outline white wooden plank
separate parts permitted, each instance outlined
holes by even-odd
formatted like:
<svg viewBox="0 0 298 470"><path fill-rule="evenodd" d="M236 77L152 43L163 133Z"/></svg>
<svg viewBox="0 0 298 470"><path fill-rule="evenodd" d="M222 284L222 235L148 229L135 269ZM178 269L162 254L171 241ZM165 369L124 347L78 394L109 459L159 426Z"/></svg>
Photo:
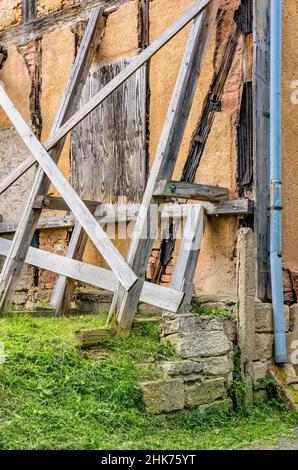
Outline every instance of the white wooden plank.
<svg viewBox="0 0 298 470"><path fill-rule="evenodd" d="M26 263L44 269L48 270L93 286L113 292L117 289L118 282L115 274L111 271L68 258L36 248L30 247L26 259ZM173 289L159 286L145 281L142 291L140 300L145 303L174 312L178 310L183 298L183 293ZM12 241L0 238L0 255L7 256L11 246Z"/></svg>
<svg viewBox="0 0 298 470"><path fill-rule="evenodd" d="M174 288L178 290L184 291L186 275L191 256L194 251L198 252L200 250L203 238L204 226L204 207L198 204L190 204L190 210L185 227L178 257L172 278L171 285Z"/></svg>

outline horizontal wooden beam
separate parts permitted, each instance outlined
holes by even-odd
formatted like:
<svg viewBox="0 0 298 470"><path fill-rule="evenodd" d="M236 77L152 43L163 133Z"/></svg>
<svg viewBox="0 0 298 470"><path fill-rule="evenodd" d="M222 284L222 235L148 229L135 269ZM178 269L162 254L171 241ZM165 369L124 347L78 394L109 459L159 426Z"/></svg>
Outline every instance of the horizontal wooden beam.
<svg viewBox="0 0 298 470"><path fill-rule="evenodd" d="M0 32L0 43L7 45L11 44L22 45L39 38L44 34L68 26L68 27L80 21L87 20L91 10L97 7L101 7L105 9L105 14L108 15L114 11L123 4L130 0L82 0L81 2L41 17L37 18L29 23L19 25L6 28Z"/></svg>
<svg viewBox="0 0 298 470"><path fill-rule="evenodd" d="M25 261L26 263L67 277L114 293L118 286L118 282L115 274L111 271L62 256L39 249L30 247ZM140 301L175 313L179 308L184 297L183 293L174 289L160 286L145 281L141 294ZM6 239L0 238L0 255L7 256L12 242Z"/></svg>
<svg viewBox="0 0 298 470"><path fill-rule="evenodd" d="M43 208L51 210L64 211L70 211L70 209L66 202L65 202L63 198L59 197L56 197L40 195L36 197L35 202L33 207L37 209L41 209ZM90 212L95 213L100 203L96 201L84 200L83 199L83 203L86 205Z"/></svg>
<svg viewBox="0 0 298 470"><path fill-rule="evenodd" d="M221 187L199 184L173 181L169 180L161 180L157 185L154 192L154 196L189 199L205 201L219 201L228 200L229 189Z"/></svg>
<svg viewBox="0 0 298 470"><path fill-rule="evenodd" d="M243 198L243 199L224 201L217 203L213 203L207 202L203 204L207 216L232 216L230 215L242 216L252 214L254 213L254 204L251 200Z"/></svg>
<svg viewBox="0 0 298 470"><path fill-rule="evenodd" d="M117 223L133 221L137 218L139 210L139 204L134 204L126 206L115 206L107 204L98 205L95 212L95 217L101 225L114 222ZM237 200L225 201L218 203L211 203L206 202L202 203L207 216L226 216L233 215L238 216L254 214L254 202L248 199L239 199ZM37 228L38 230L64 228L73 227L76 220L74 216L70 216L46 218L40 219ZM162 219L187 217L189 213L190 204L165 204L161 216ZM18 224L12 223L0 223L0 234L6 234L15 232Z"/></svg>

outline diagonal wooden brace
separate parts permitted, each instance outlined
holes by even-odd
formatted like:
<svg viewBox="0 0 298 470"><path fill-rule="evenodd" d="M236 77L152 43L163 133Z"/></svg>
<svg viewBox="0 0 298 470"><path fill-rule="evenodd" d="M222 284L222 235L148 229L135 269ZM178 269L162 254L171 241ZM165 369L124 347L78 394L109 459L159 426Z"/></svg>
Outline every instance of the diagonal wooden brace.
<svg viewBox="0 0 298 470"><path fill-rule="evenodd" d="M137 279L135 275L95 218L58 168L56 164L47 152L18 112L4 90L0 85L0 104L4 110L21 137L23 141L31 152L49 179L54 185L65 201L96 247L99 250L106 261L115 273L116 276L123 286L128 290L133 286Z"/></svg>
<svg viewBox="0 0 298 470"><path fill-rule="evenodd" d="M120 285L114 297L110 313L117 308L118 335L125 336L129 334L138 303L146 268L152 248L153 240L150 235L146 239L146 226L155 235L157 219L150 216L150 206L152 205L154 192L157 184L161 179L171 179L178 155L191 108L199 77L212 34L219 5L218 0L214 0L195 20L191 30L179 73L173 93L169 108L147 185L129 249L127 260L139 279L130 293L125 292Z"/></svg>

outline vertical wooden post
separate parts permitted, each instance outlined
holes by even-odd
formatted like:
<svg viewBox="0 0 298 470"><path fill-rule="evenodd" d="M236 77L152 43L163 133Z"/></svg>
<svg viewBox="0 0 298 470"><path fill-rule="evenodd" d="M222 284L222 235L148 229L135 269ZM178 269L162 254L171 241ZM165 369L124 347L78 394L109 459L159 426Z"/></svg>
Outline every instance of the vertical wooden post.
<svg viewBox="0 0 298 470"><path fill-rule="evenodd" d="M22 0L22 7L23 19L23 23L28 23L35 19L37 15L37 0Z"/></svg>
<svg viewBox="0 0 298 470"><path fill-rule="evenodd" d="M64 276L59 276L53 291L50 303L56 310L56 315L63 315L67 313L75 288L75 280L68 278ZM76 222L70 241L67 251L66 257L78 260L82 260L88 237L86 233L82 228L79 222Z"/></svg>
<svg viewBox="0 0 298 470"><path fill-rule="evenodd" d="M269 87L270 75L270 45L269 20L270 0L254 0L253 21L253 43L254 47L253 54L253 139L254 173L255 213L254 224L257 252L257 297L262 300L270 296L269 250L269 157L270 135Z"/></svg>

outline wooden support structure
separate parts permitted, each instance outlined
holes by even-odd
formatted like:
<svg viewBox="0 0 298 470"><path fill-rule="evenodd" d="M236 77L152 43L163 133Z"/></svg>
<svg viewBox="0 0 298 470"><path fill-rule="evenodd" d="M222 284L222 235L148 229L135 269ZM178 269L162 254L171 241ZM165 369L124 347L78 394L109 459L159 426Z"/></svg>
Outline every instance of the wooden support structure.
<svg viewBox="0 0 298 470"><path fill-rule="evenodd" d="M6 258L0 277L0 309L6 311L10 303L20 273L25 262L60 274L51 300L58 314L66 312L71 300L76 280L115 292L110 313L117 312L117 334L123 336L129 335L139 301L152 304L167 311L177 312L180 307L185 310L189 307L193 289L193 280L202 241L205 216L240 215L249 213L254 209L248 199L229 201L227 188L195 184L191 181L179 182L171 180L179 152L205 57L213 30L219 6L219 0L199 0L150 45L148 24L149 0L139 0L139 20L146 25L141 29L139 37L140 53L118 74L88 102L76 110L85 80L105 27L105 19L102 8L97 9L92 13L66 89L49 137L43 147L17 111L4 89L0 86L0 104L32 154L10 175L0 182L0 193L4 191L33 165L39 163L32 190L12 242L0 238L0 254ZM142 202L140 205L108 208L106 204L82 200L59 170L57 165L67 134L149 60L191 21L193 21L182 62ZM171 286L167 288L143 281L159 219L170 218L175 221L183 216L188 218ZM39 218L43 208L58 210L70 210L72 215L54 219L59 226L74 226L66 258L30 247L35 230L47 226L47 222ZM127 260L123 258L103 229L105 222L136 220ZM81 262L88 236L111 267L111 271ZM158 204L168 198L206 201L199 204L182 205L166 204L160 212ZM234 27L232 48L228 51L225 64L230 64L238 34ZM47 196L51 181L60 194L60 198ZM226 65L220 72L225 78L228 70ZM215 79L220 94L223 90L222 79L219 86ZM5 229L0 222L0 234ZM52 218L49 225L56 226Z"/></svg>
<svg viewBox="0 0 298 470"><path fill-rule="evenodd" d="M111 271L91 265L59 255L35 248L30 246L25 262L31 265L54 272L59 274L99 288L107 290L114 293L118 285L116 275ZM173 289L145 282L140 297L140 301L164 309L175 312L179 309L184 296L183 292ZM6 256L9 252L12 242L6 239L0 238L0 256Z"/></svg>
<svg viewBox="0 0 298 470"><path fill-rule="evenodd" d="M35 199L33 206L34 209L46 209L58 211L69 211L70 207L63 198L50 196L38 195ZM95 213L97 209L100 205L100 202L88 200L82 200L82 201L91 213Z"/></svg>
<svg viewBox="0 0 298 470"><path fill-rule="evenodd" d="M253 0L254 17L253 26L253 139L254 175L254 191L256 204L254 222L254 230L256 238L257 260L257 297L261 299L267 299L270 295L269 252L269 174L270 120L269 92L270 72L270 45L269 22L270 0L264 0L261 2L257 0Z"/></svg>
<svg viewBox="0 0 298 470"><path fill-rule="evenodd" d="M202 205L204 207L206 216L210 217L227 216L235 215L240 217L254 214L254 202L248 199L244 198L243 199L224 201L217 203L204 202ZM139 204L118 207L103 204L96 207L95 216L98 222L102 225L110 223L116 223L136 221L140 208ZM76 220L73 215L60 217L40 218L37 226L37 230L42 230L62 228L71 228L75 226ZM161 219L173 217L179 218L188 214L190 205L182 204L165 204L161 213ZM17 228L17 224L3 223L0 222L0 234L6 234L15 232ZM91 212L92 207L88 208Z"/></svg>
<svg viewBox="0 0 298 470"><path fill-rule="evenodd" d="M144 195L141 208L130 245L127 259L129 264L139 279L130 293L126 292L120 287L115 295L111 308L110 314L116 308L118 325L117 334L125 336L129 333L137 306L145 272L153 244L153 234L155 234L157 221L153 214L149 214L156 185L160 180L170 178L172 175L184 133L205 55L206 54L218 9L218 1L211 3L194 21L190 34L170 104L168 112Z"/></svg>

